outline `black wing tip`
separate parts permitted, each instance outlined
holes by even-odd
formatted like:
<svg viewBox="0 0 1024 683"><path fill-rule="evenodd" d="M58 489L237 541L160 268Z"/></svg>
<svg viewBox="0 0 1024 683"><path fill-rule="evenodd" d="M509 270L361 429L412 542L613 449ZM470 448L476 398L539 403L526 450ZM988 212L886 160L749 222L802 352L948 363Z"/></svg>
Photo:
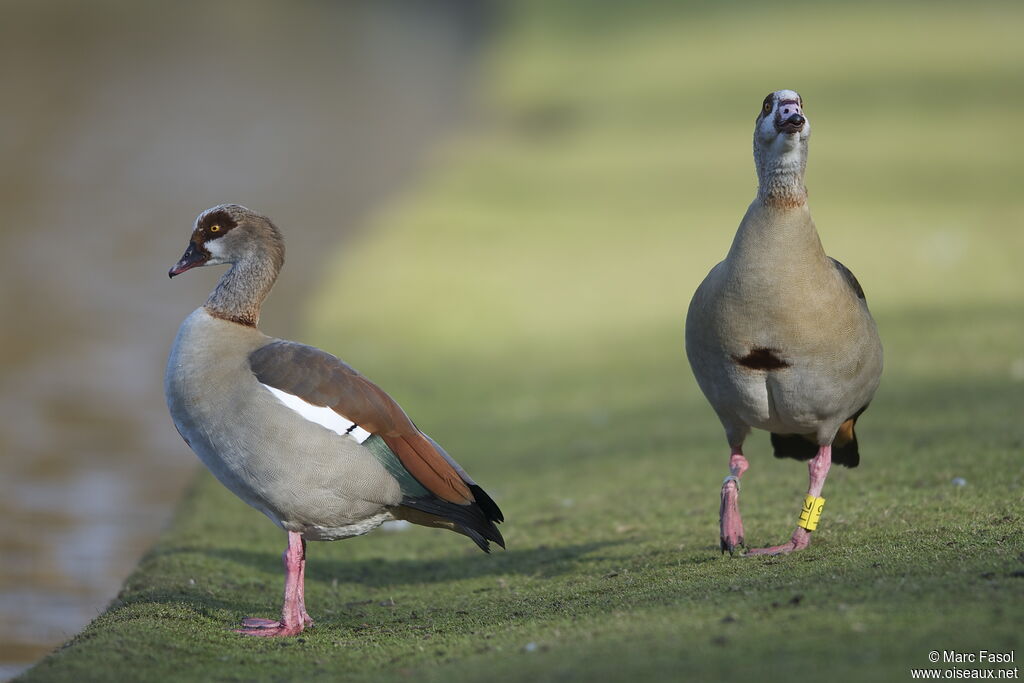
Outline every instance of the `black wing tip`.
<svg viewBox="0 0 1024 683"><path fill-rule="evenodd" d="M859 299L866 301L866 297L862 287L856 277L851 270L835 258L829 257L833 263L846 280L854 293Z"/></svg>
<svg viewBox="0 0 1024 683"><path fill-rule="evenodd" d="M477 505L480 507L487 519L495 523L502 523L504 519L503 513L493 499L478 485L474 483L469 485L470 490L473 495Z"/></svg>

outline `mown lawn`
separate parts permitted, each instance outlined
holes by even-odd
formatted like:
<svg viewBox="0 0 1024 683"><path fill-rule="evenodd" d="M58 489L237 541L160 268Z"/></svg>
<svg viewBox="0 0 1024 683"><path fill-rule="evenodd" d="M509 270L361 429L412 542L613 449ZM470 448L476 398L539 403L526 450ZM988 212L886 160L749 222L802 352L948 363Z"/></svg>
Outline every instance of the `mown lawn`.
<svg viewBox="0 0 1024 683"><path fill-rule="evenodd" d="M485 557L466 538L428 529L379 532L343 543L309 545L308 604L319 624L295 640L244 639L227 630L244 616L274 616L280 606L282 533L204 474L164 535L109 610L64 649L25 675L26 680L758 680L903 681L936 650L1024 652L1024 470L1024 203L1020 129L1024 107L1024 4L742 4L711 10L675 3L509 2L481 81L481 117L438 155L421 181L345 248L308 311L309 341L337 353L382 385L493 494L505 511L508 549ZM887 356L882 388L859 425L862 466L833 469L824 493L830 502L810 550L786 558L731 558L718 551L717 504L728 453L717 420L696 387L682 351L683 316L694 287L726 250L755 186L749 134L766 92L783 87L800 90L814 130L808 176L812 208L827 250L857 272L880 327ZM753 435L741 501L749 544L779 543L790 534L807 481L804 465L772 459L766 434ZM302 226L284 226L288 239L302 240Z"/></svg>

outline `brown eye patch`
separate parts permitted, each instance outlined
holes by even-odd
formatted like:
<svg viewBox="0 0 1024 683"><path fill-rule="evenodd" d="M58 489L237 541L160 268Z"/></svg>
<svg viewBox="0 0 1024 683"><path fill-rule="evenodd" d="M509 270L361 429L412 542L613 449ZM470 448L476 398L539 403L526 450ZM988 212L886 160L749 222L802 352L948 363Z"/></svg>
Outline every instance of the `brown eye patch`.
<svg viewBox="0 0 1024 683"><path fill-rule="evenodd" d="M198 226L198 231L204 234L209 234L219 236L227 232L237 226L236 222L227 211L216 211L204 215Z"/></svg>

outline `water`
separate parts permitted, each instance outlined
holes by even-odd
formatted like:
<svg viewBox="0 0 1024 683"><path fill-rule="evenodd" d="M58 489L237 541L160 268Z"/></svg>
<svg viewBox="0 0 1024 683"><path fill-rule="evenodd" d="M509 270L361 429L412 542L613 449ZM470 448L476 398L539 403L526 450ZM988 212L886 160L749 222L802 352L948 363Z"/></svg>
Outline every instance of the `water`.
<svg viewBox="0 0 1024 683"><path fill-rule="evenodd" d="M13 674L63 641L100 612L164 524L197 462L175 433L162 399L162 375L166 354L180 320L202 301L220 273L202 269L170 283L165 272L186 247L191 222L199 211L222 201L243 203L271 215L288 238L288 265L263 314L264 325L275 335L294 333L321 262L369 210L410 179L431 144L458 119L485 17L480 2L363 1L359 2L57 2L7 2L0 12L0 175L0 499L0 679Z"/></svg>

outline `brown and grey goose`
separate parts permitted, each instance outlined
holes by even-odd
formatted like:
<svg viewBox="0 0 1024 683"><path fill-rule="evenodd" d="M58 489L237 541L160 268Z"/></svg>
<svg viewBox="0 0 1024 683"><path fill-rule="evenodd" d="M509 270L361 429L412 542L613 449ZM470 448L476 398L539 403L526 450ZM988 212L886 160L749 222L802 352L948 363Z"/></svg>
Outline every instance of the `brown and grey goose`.
<svg viewBox="0 0 1024 683"><path fill-rule="evenodd" d="M727 258L712 269L691 300L686 322L686 350L695 378L723 424L730 449L729 471L721 489L720 524L722 550L732 552L745 541L738 503L740 478L749 466L741 448L752 427L770 431L775 457L808 460L810 484L796 530L786 544L748 551L752 554L779 554L807 547L823 507L822 489L832 461L852 468L860 462L854 423L868 405L878 385L882 369L882 346L860 285L849 269L825 254L808 208L804 178L810 129L799 94L791 90L778 90L765 98L755 124L753 148L760 189L738 228Z"/></svg>
<svg viewBox="0 0 1024 683"><path fill-rule="evenodd" d="M304 606L305 540L337 540L364 534L388 520L400 519L423 525L448 528L468 536L486 553L490 540L504 547L503 537L494 524L504 519L497 505L436 442L419 430L396 402L379 387L334 356L313 347L265 336L257 327L261 306L274 284L284 260L283 236L268 218L239 205L218 205L198 215L185 255L168 273L172 277L197 266L231 264L204 305L189 315L181 325L171 351L165 378L166 400L179 433L220 482L287 532L285 595L281 620L245 619L240 633L263 636L295 635L312 622Z"/></svg>

